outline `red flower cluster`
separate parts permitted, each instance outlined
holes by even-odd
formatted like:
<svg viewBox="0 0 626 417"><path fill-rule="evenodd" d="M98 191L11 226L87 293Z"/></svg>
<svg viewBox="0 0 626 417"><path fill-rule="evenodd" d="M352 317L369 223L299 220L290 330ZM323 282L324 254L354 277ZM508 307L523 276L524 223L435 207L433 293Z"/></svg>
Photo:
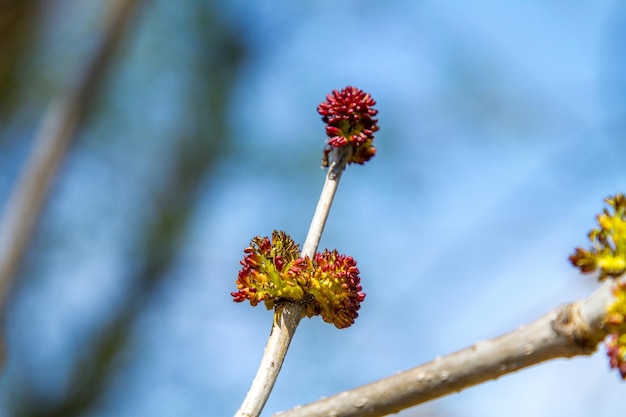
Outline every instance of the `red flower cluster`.
<svg viewBox="0 0 626 417"><path fill-rule="evenodd" d="M626 282L617 281L613 289L613 293L615 297L615 301L607 308L607 314L604 321L604 324L610 335L605 342L607 349L607 354L610 360L610 367L618 370L623 379L626 379Z"/></svg>
<svg viewBox="0 0 626 417"><path fill-rule="evenodd" d="M274 231L271 239L258 237L253 238L250 246L244 250L245 256L241 262L242 266L236 281L238 291L231 293L234 302L242 302L248 300L253 307L263 300L267 309L271 309L279 302L298 302L304 305L304 314L309 317L320 314L323 320L334 325L338 328L346 328L352 325L357 317L360 304L365 298L360 282L359 271L353 258L340 254L335 250L315 254L314 259L300 257L298 245L285 233Z"/></svg>
<svg viewBox="0 0 626 417"><path fill-rule="evenodd" d="M378 120L373 118L379 113L373 107L376 103L369 94L355 87L348 86L340 91L334 90L326 97L326 101L318 105L318 113L322 115L322 120L327 124L326 131L329 138L328 143L329 147L325 148L323 162L324 166L328 166L328 154L335 148L349 147L350 151L346 162L362 164L372 158L377 151L372 145L374 138L373 134L380 129L377 124Z"/></svg>
<svg viewBox="0 0 626 417"><path fill-rule="evenodd" d="M612 333L609 337L605 343L607 350L607 354L609 358L611 367L618 370L622 378L626 380L626 335L620 335L616 333Z"/></svg>
<svg viewBox="0 0 626 417"><path fill-rule="evenodd" d="M238 275L237 284L239 291L231 293L235 302L241 302L248 299L252 306L256 306L259 302L264 301L268 309L273 308L276 299L286 299L297 300L301 299L304 293L298 280L303 269L306 265L305 260L300 258L299 248L288 235L283 232L273 231L271 242L268 237L262 238L258 236L252 239L251 245L243 251L247 254L241 262L243 266Z"/></svg>

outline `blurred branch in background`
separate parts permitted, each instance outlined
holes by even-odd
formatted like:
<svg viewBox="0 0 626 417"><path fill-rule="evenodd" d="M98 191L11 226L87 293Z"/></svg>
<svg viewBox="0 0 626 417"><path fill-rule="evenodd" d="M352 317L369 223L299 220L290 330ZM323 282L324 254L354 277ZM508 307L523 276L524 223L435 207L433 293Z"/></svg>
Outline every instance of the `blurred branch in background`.
<svg viewBox="0 0 626 417"><path fill-rule="evenodd" d="M21 85L18 81L24 57L30 49L29 47L34 38L35 29L40 13L41 2L37 0L0 0L0 119L4 119L12 110Z"/></svg>
<svg viewBox="0 0 626 417"><path fill-rule="evenodd" d="M191 70L198 81L187 100L185 127L173 141L176 145L168 166L163 166L161 170L167 172L157 191L157 209L155 215L147 223L138 244L137 267L127 279L133 283L133 290L120 305L81 356L75 361L64 398L57 399L53 404L29 386L21 387L12 396L11 415L25 417L63 417L83 415L101 405L108 386L113 382L117 372L123 369L123 357L133 332L136 320L144 309L153 301L155 292L163 282L176 258L201 193L205 191L206 182L228 136L225 114L238 67L242 61L244 50L235 35L229 30L205 3L196 17L194 30L201 35L202 49L198 58L198 67Z"/></svg>
<svg viewBox="0 0 626 417"><path fill-rule="evenodd" d="M51 104L38 133L30 156L4 209L0 221L0 306L4 305L12 281L22 260L31 234L44 203L52 180L81 122L84 118L111 65L116 50L124 33L131 22L139 0L118 0L110 4L110 13L99 43L95 49L92 57L84 66L84 70L73 87L62 97Z"/></svg>

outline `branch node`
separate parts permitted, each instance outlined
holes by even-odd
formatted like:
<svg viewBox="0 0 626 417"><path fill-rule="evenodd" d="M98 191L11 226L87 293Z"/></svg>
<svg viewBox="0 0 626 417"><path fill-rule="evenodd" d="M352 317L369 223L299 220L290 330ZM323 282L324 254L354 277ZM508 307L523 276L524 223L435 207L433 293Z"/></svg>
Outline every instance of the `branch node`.
<svg viewBox="0 0 626 417"><path fill-rule="evenodd" d="M580 303L578 302L561 307L557 316L552 322L552 328L558 335L566 338L580 348L582 354L591 354L597 349L597 345L607 336L599 329L593 329L585 321L582 317L580 309Z"/></svg>

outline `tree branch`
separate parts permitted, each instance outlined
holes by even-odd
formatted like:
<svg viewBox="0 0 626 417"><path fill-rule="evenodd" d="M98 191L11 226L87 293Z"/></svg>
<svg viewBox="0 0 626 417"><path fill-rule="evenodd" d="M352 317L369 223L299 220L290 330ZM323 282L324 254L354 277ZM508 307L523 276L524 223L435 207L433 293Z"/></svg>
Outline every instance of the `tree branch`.
<svg viewBox="0 0 626 417"><path fill-rule="evenodd" d="M289 346L303 313L303 306L298 303L285 303L276 308L272 327L259 368L245 399L235 416L240 417L255 417L259 416L272 390L282 366ZM301 256L312 258L316 251L342 174L346 164L346 156L343 150L337 156L329 168L321 194L303 246Z"/></svg>
<svg viewBox="0 0 626 417"><path fill-rule="evenodd" d="M324 416L347 417L370 417L387 415L473 386L548 360L583 355L592 355L598 344L608 335L602 324L605 316L607 305L614 301L612 290L614 282L608 281L587 298L558 308L537 320L499 337L477 343L467 348L390 377L375 382L286 412L275 414L276 417L320 417Z"/></svg>

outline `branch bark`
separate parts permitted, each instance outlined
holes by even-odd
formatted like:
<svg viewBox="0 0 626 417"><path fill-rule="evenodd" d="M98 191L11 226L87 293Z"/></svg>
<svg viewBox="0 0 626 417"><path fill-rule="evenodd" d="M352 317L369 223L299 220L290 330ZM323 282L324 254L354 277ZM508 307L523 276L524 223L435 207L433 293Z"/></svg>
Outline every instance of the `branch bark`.
<svg viewBox="0 0 626 417"><path fill-rule="evenodd" d="M355 389L348 391L275 415L277 417L320 417L324 416L345 417L371 417L387 415L470 387L545 361L558 358L567 358L580 355L591 355L607 334L602 325L607 307L614 299L612 291L613 282L606 282L595 292L587 298L555 309L539 319L504 335L485 341L478 342L467 348L395 375Z"/></svg>

